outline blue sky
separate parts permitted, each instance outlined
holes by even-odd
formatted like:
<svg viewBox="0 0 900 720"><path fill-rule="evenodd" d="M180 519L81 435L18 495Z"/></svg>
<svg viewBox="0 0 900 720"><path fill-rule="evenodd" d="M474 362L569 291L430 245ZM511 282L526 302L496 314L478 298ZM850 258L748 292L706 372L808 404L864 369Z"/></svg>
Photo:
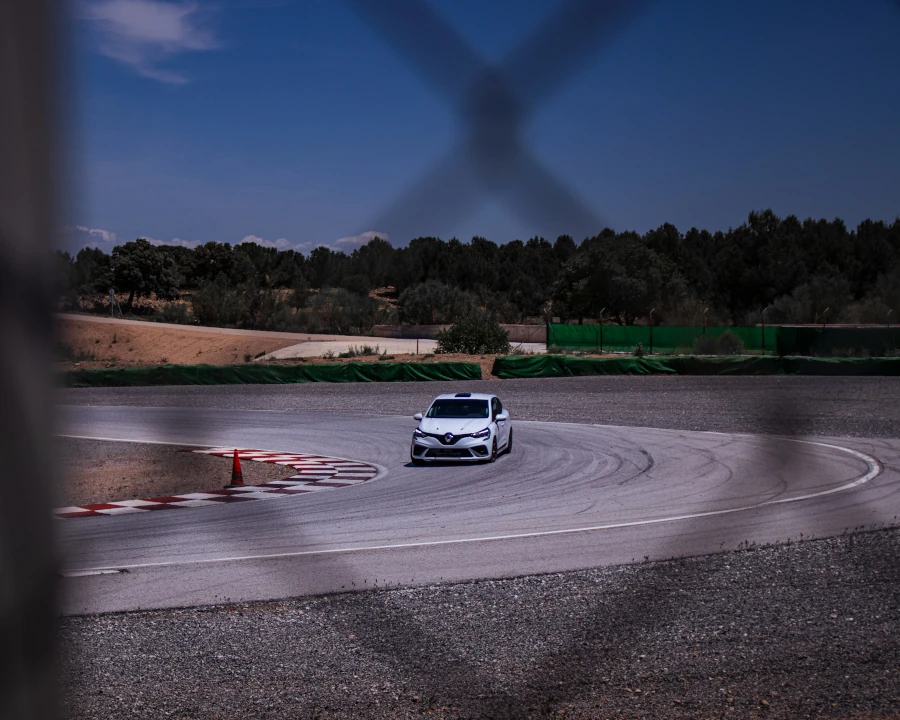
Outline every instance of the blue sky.
<svg viewBox="0 0 900 720"><path fill-rule="evenodd" d="M536 222L489 193L479 192L477 206L455 208L453 186L438 192L441 213L409 206L386 212L444 158L456 158L466 125L455 105L342 0L170 2L159 0L75 0L73 13L71 147L74 191L66 215L71 250L90 242L104 248L141 236L168 243L239 242L245 238L307 251L319 244L350 251L378 232L400 247L418 234L468 239L477 233L499 242L536 235L587 234L563 217ZM890 0L686 1L653 3L596 52L535 109L523 131L528 150L598 216L597 224L643 232L668 220L684 231L692 226L722 229L742 223L750 210L770 207L780 214L846 219L851 226L866 218L893 221L900 213L900 4ZM548 0L430 0L432 8L490 64L501 62L562 3ZM551 66L556 58L534 58L538 67Z"/></svg>

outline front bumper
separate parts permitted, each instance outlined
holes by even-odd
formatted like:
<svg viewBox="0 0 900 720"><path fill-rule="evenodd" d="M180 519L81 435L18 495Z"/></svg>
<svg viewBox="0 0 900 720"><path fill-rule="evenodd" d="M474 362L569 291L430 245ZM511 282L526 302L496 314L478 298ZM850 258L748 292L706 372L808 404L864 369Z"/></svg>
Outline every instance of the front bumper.
<svg viewBox="0 0 900 720"><path fill-rule="evenodd" d="M418 438L414 436L411 447L411 456L417 460L442 462L447 461L470 462L481 461L490 458L491 450L492 436L483 439L469 438L461 438L451 445L446 445L436 438L430 437Z"/></svg>

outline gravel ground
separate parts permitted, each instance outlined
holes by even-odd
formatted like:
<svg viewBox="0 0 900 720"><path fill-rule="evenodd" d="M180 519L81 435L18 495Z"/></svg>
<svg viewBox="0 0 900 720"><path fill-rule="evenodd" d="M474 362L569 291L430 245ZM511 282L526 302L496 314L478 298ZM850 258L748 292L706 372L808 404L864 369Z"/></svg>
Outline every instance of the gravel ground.
<svg viewBox="0 0 900 720"><path fill-rule="evenodd" d="M57 496L57 507L142 498L167 496L223 488L231 479L231 459L189 453L182 447L168 445L98 441L68 438L56 438L56 446L60 465L65 471ZM241 464L245 484L258 484L273 480L282 479L290 474L284 467L246 461Z"/></svg>
<svg viewBox="0 0 900 720"><path fill-rule="evenodd" d="M74 718L527 717L780 717L896 717L900 712L900 564L900 532L891 530L772 548L758 548L707 557L553 575L413 589L389 589L285 602L63 619L61 675L65 716Z"/></svg>
<svg viewBox="0 0 900 720"><path fill-rule="evenodd" d="M185 406L263 410L384 415L410 414L424 410L435 394L463 389L499 394L516 419L575 422L748 433L795 433L839 437L900 437L900 382L894 377L772 377L619 376L608 377L508 380L453 383L402 383L322 384L88 389L60 390L57 397L60 403L94 405Z"/></svg>

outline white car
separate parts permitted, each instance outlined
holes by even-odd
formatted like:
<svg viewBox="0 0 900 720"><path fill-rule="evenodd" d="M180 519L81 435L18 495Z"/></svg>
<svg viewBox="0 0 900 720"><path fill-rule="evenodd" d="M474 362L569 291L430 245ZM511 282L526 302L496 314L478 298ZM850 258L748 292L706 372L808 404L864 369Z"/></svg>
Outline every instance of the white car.
<svg viewBox="0 0 900 720"><path fill-rule="evenodd" d="M411 461L417 465L432 461L494 461L501 452L511 452L513 435L509 413L504 410L498 397L488 394L460 392L462 393L438 395L425 414L417 413L412 417L420 422L413 435L411 450Z"/></svg>

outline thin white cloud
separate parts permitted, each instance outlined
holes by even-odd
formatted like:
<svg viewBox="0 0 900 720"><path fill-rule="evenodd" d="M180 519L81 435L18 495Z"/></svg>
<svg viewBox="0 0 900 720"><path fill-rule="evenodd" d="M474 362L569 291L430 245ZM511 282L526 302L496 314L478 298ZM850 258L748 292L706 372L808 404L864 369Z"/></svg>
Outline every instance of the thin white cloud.
<svg viewBox="0 0 900 720"><path fill-rule="evenodd" d="M62 231L62 248L74 254L86 247L97 248L109 252L116 245L121 243L114 232L108 230L78 225L65 227Z"/></svg>
<svg viewBox="0 0 900 720"><path fill-rule="evenodd" d="M164 240L153 238L145 237L145 239L153 245L162 246L174 246L185 247L191 249L196 247L201 243L198 241L193 241L183 240L177 237L170 240Z"/></svg>
<svg viewBox="0 0 900 720"><path fill-rule="evenodd" d="M118 245L123 245L127 240L120 238L115 232L100 228L92 228L85 226L77 225L62 228L62 245L64 249L74 254L86 247L99 249L109 253ZM198 241L189 241L176 237L169 240L164 240L145 236L139 236L156 246L177 246L193 248L200 244Z"/></svg>
<svg viewBox="0 0 900 720"><path fill-rule="evenodd" d="M166 83L183 84L190 80L181 73L160 68L159 63L184 52L211 50L221 46L215 34L205 25L209 15L196 2L171 2L163 0L82 0L78 6L80 16L94 25L97 38L97 49L100 53L127 65L142 76Z"/></svg>
<svg viewBox="0 0 900 720"><path fill-rule="evenodd" d="M309 253L314 247L313 243L309 242L301 243L293 243L285 238L280 238L273 241L264 239L258 236L252 235L247 235L238 244L251 243L268 248L273 248L279 251L287 250L291 250L302 253Z"/></svg>
<svg viewBox="0 0 900 720"><path fill-rule="evenodd" d="M348 253L366 244L376 237L387 240L388 236L383 233L372 231L356 236L341 238L330 244L307 242L295 243L285 238L279 238L275 240L267 240L257 235L247 235L235 244L253 243L262 247L271 248L281 251L291 250L307 255L320 246L336 252ZM100 228L92 228L80 225L63 228L63 247L71 253L76 253L81 249L87 247L98 248L108 253L117 245L122 245L127 241L120 238L115 232ZM192 249L203 243L197 240L186 240L176 237L167 240L141 235L151 244L159 246L176 246Z"/></svg>
<svg viewBox="0 0 900 720"><path fill-rule="evenodd" d="M375 231L367 231L359 235L340 238L334 242L337 247L344 246L354 248L361 247L376 238L387 240L390 238L387 234Z"/></svg>

